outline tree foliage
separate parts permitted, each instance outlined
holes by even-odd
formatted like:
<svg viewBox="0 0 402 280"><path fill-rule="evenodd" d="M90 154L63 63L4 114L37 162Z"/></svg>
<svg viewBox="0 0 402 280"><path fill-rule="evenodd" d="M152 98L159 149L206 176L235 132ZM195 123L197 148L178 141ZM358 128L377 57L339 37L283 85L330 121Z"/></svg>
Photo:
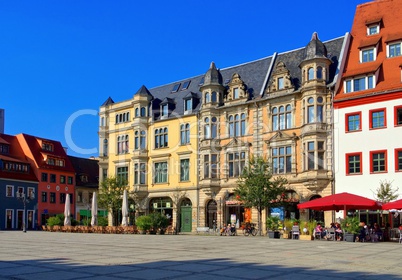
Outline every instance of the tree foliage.
<svg viewBox="0 0 402 280"><path fill-rule="evenodd" d="M258 227L261 234L261 228L262 211L268 207L274 207L281 204L284 193L286 190L287 180L281 176L273 177L273 176L268 163L263 157L256 157L252 156L247 165L244 169L237 183L238 185L234 192L238 199L243 203L244 207L251 208L256 208L258 212Z"/></svg>
<svg viewBox="0 0 402 280"><path fill-rule="evenodd" d="M392 181L383 180L385 181L380 181L380 186L377 188L375 193L374 194L376 200L382 202L383 204L394 200L398 198L398 193L399 188L394 189L392 186Z"/></svg>
<svg viewBox="0 0 402 280"><path fill-rule="evenodd" d="M112 217L115 217L122 205L122 198L124 190L128 189L127 183L123 181L118 178L110 177L101 182L98 198L98 204L102 207L109 209L111 211Z"/></svg>

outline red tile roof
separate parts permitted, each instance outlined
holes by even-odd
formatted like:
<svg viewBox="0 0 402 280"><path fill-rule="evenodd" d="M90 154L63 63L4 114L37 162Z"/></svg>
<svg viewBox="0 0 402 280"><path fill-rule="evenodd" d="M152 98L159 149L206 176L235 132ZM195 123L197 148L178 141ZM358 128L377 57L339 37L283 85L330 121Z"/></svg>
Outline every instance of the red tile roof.
<svg viewBox="0 0 402 280"><path fill-rule="evenodd" d="M402 56L386 58L387 48L387 41L402 39L402 1L390 0L378 0L362 4L357 6L354 20L351 32L352 39L347 53L345 66L343 72L341 83L335 97L334 102L355 97L363 97L378 92L384 92L395 89L402 88L401 77L401 72ZM367 73L367 71L374 71L381 65L375 89L358 91L349 93L344 93L343 83L345 79ZM378 41L377 56L375 62L360 63L360 48L371 45L375 45ZM378 35L367 35L367 25L379 23L380 27L380 31ZM378 39L383 38L383 40Z"/></svg>
<svg viewBox="0 0 402 280"><path fill-rule="evenodd" d="M20 145L16 136L9 135L5 134L0 134L0 143L9 145L9 154L0 154L0 159L3 163L7 162L22 163L26 164L30 166L29 173L17 172L8 171L4 171L0 169L0 178L21 180L28 181L33 181L38 182L37 178L34 173L34 171L23 151Z"/></svg>
<svg viewBox="0 0 402 280"><path fill-rule="evenodd" d="M33 160L38 167L39 168L43 168L75 173L74 172L74 169L63 147L60 142L53 140L38 137L25 134L18 134L17 136L19 140L23 143L22 147L26 153L31 155ZM46 162L46 158L50 156L59 159L63 159L65 163L65 166L49 165ZM42 147L42 142L50 143L53 147L53 151L43 150Z"/></svg>

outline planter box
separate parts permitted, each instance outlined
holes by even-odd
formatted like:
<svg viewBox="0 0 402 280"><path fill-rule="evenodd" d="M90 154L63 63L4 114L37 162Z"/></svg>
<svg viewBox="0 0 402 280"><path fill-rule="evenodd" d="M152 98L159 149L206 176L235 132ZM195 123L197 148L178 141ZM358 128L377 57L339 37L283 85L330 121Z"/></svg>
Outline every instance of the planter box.
<svg viewBox="0 0 402 280"><path fill-rule="evenodd" d="M347 242L355 242L356 236L356 234L346 233L344 235L344 240Z"/></svg>
<svg viewBox="0 0 402 280"><path fill-rule="evenodd" d="M291 235L288 233L283 233L282 238L285 239L290 239Z"/></svg>
<svg viewBox="0 0 402 280"><path fill-rule="evenodd" d="M311 240L309 241L314 240L313 237L314 236L308 235L299 235L299 239L302 240Z"/></svg>
<svg viewBox="0 0 402 280"><path fill-rule="evenodd" d="M280 237L280 232L276 231L268 231L268 237L270 238L274 238L279 239Z"/></svg>

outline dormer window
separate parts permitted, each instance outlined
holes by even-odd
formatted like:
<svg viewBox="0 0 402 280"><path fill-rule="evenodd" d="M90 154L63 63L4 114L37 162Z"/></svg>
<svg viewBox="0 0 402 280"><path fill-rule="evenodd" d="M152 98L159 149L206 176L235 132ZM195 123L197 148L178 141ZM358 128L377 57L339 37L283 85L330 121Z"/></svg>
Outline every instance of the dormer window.
<svg viewBox="0 0 402 280"><path fill-rule="evenodd" d="M373 47L370 48L361 50L360 53L360 60L362 63L367 62L375 61L376 57L376 49Z"/></svg>
<svg viewBox="0 0 402 280"><path fill-rule="evenodd" d="M192 98L187 98L189 99L185 99L184 102L184 111L187 112L191 112L193 108L192 107Z"/></svg>
<svg viewBox="0 0 402 280"><path fill-rule="evenodd" d="M387 48L388 57L392 57L401 56L401 42L395 42L388 45Z"/></svg>
<svg viewBox="0 0 402 280"><path fill-rule="evenodd" d="M53 145L51 143L43 142L42 145L42 149L46 151L51 151L52 153L53 149Z"/></svg>
<svg viewBox="0 0 402 280"><path fill-rule="evenodd" d="M163 104L161 107L161 116L163 117L167 117L168 115L168 104Z"/></svg>
<svg viewBox="0 0 402 280"><path fill-rule="evenodd" d="M284 81L283 77L280 77L280 79L279 77L277 81L278 85L278 90L284 89Z"/></svg>
<svg viewBox="0 0 402 280"><path fill-rule="evenodd" d="M9 152L9 145L4 144L0 144L0 154L8 154Z"/></svg>
<svg viewBox="0 0 402 280"><path fill-rule="evenodd" d="M375 76L373 75L367 75L369 76L365 76L347 80L345 82L345 91L346 93L364 90L371 89L375 87Z"/></svg>
<svg viewBox="0 0 402 280"><path fill-rule="evenodd" d="M379 33L380 29L380 27L378 23L376 24L367 26L367 35L374 35Z"/></svg>
<svg viewBox="0 0 402 280"><path fill-rule="evenodd" d="M239 88L234 88L233 91L233 99L238 99L239 97Z"/></svg>

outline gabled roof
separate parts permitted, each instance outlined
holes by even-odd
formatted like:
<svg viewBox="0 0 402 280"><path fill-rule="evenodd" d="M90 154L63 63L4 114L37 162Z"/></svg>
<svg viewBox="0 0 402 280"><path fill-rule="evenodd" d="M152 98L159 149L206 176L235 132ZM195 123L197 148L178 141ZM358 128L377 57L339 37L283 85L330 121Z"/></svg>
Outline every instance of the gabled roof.
<svg viewBox="0 0 402 280"><path fill-rule="evenodd" d="M0 166L7 162L23 163L30 166L29 173L11 172L4 172L0 168L0 178L22 180L38 182L37 178L34 173L33 168L30 164L22 149L16 136L9 135L5 134L0 134L0 139L2 140L2 144L9 144L9 154L0 154L0 160L2 164Z"/></svg>
<svg viewBox="0 0 402 280"><path fill-rule="evenodd" d="M351 33L352 39L349 48L346 52L347 53L345 65L342 75L342 80L334 98L334 102L371 96L374 94L381 94L400 89L402 89L400 78L401 74L400 66L402 62L402 56L392 57L387 58L387 44L392 41L402 39L402 1L384 0L365 3L357 6ZM347 79L358 78L369 72L374 72L377 71L377 82L374 89L371 89L345 93L343 82ZM378 45L376 58L374 62L360 62L361 48ZM368 35L367 29L370 24L379 24L379 34L372 35Z"/></svg>
<svg viewBox="0 0 402 280"><path fill-rule="evenodd" d="M26 134L19 134L15 137L17 137L25 154L32 155L32 159L39 168L43 168L56 170L68 172L74 172L74 170L65 151L63 147L59 141L52 140L34 136ZM50 165L46 164L46 157L50 156L64 160L66 166L62 166ZM43 150L41 145L42 141L53 145L53 151Z"/></svg>
<svg viewBox="0 0 402 280"><path fill-rule="evenodd" d="M98 188L99 184L99 169L98 160L93 159L81 158L72 156L68 156L69 159L76 173L76 186L79 187L89 187ZM87 179L87 181L82 181L82 176L80 175L85 175Z"/></svg>

